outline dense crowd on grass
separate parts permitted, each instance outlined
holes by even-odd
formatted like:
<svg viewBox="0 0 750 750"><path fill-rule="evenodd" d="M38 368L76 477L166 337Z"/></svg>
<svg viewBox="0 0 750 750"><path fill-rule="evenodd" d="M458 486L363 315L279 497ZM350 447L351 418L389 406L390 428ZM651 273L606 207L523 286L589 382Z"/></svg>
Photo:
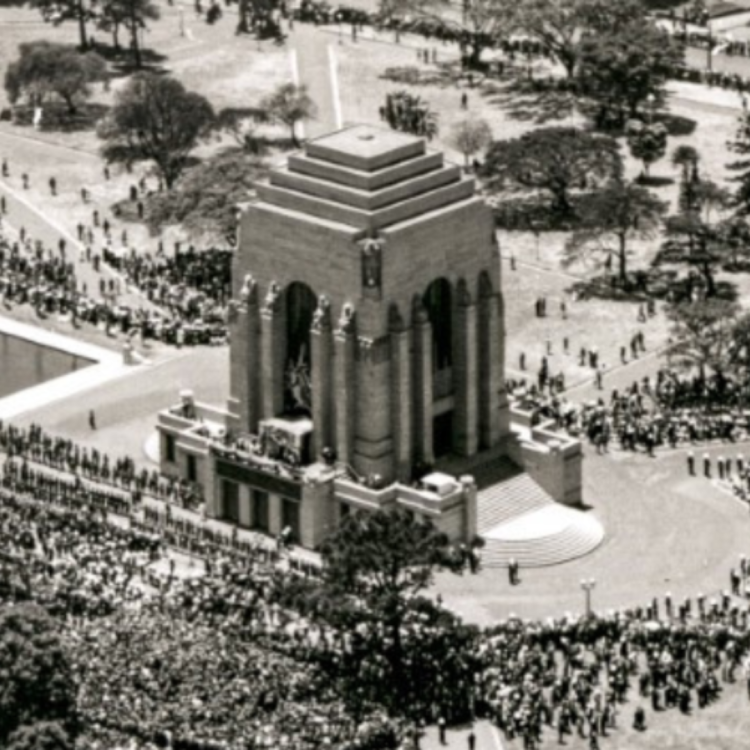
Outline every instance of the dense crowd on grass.
<svg viewBox="0 0 750 750"><path fill-rule="evenodd" d="M0 564L0 601L32 598L66 623L63 636L75 668L79 719L84 729L79 746L89 748L177 746L200 749L280 747L388 748L396 745L397 728L378 711L365 710L355 721L318 666L317 654L336 647L333 636L316 631L290 628L291 618L271 602L284 585L284 576L263 563L241 565L226 555L207 557L200 577L192 579L156 572L152 566L166 555L161 537L114 523L85 488L63 490L38 475L6 472L0 497L0 535L4 552Z"/></svg>
<svg viewBox="0 0 750 750"><path fill-rule="evenodd" d="M557 428L576 436L584 436L601 451L607 451L611 440L617 440L623 450L652 452L660 446L694 445L717 440L735 442L746 438L750 432L750 414L748 410L747 388L728 378L684 376L666 367L658 370L654 378L647 376L623 390L613 389L608 398L602 397L583 403L578 403L549 388L542 389L519 381L512 384L512 393L521 407L532 412L533 421L552 420Z"/></svg>
<svg viewBox="0 0 750 750"><path fill-rule="evenodd" d="M76 278L74 264L67 259L64 249L55 254L30 240L12 242L0 235L0 297L4 306L9 309L16 305L31 305L40 317L56 316L69 320L74 327L84 324L102 329L109 335L119 334L181 346L221 344L227 342L226 308L224 304L226 282L211 273L201 274L205 270L211 272L215 268L212 260L204 261L198 253L192 261L169 260L158 265L152 264L145 272L145 262L141 262L132 271L147 292L150 288L151 306L130 306L119 302L118 281L112 277L108 285L102 276L98 297L89 292ZM159 272L163 275L154 287L153 276Z"/></svg>
<svg viewBox="0 0 750 750"><path fill-rule="evenodd" d="M479 717L490 718L510 739L519 738L527 749L576 733L594 748L626 722L646 731L663 711L676 710L687 715L716 701L729 683L750 679L748 605L727 594L675 601L668 597L640 608L582 618L568 616L537 622L512 618L487 629L468 626L432 600L413 600L400 630L401 662L398 692L388 681L393 672L384 655L391 652L391 636L378 621L348 631L314 581L290 570L282 555L269 556L218 544L204 546L198 559L177 572L163 528L145 528L128 520L131 507L112 489L96 490L6 461L0 496L0 600L33 599L65 622L64 639L75 666L78 711L84 728L80 747L97 748L168 746L188 748L363 748L412 747L427 723L455 724ZM750 578L750 568L744 559L732 576L731 590L737 595Z"/></svg>
<svg viewBox="0 0 750 750"><path fill-rule="evenodd" d="M95 448L88 448L69 439L50 435L37 424L32 424L26 429L0 421L0 452L12 459L28 460L57 471L76 475L84 479L107 485L111 485L131 494L137 502L141 495L146 494L176 504L186 506L194 505L200 497L200 488L184 480L164 475L157 469L138 468L130 456L111 457Z"/></svg>

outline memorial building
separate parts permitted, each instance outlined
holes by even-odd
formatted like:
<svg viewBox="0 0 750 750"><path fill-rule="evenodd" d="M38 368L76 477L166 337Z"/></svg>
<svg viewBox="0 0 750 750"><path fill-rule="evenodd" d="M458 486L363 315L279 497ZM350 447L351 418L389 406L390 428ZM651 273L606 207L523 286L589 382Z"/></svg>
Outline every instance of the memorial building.
<svg viewBox="0 0 750 750"><path fill-rule="evenodd" d="M478 533L476 473L489 477L493 466L511 464L520 471L526 467L551 498L570 505L580 502L580 445L527 424L511 427L511 410L504 386L505 327L500 262L491 209L476 195L474 180L419 138L370 126L355 126L312 140L258 186L252 201L240 207L238 251L233 266L234 296L230 314L230 397L224 409L196 403L191 393L159 417L162 470L203 484L207 515L277 534L287 526L298 543L314 549L346 515L359 509L401 506L433 522L456 540L470 540Z"/></svg>

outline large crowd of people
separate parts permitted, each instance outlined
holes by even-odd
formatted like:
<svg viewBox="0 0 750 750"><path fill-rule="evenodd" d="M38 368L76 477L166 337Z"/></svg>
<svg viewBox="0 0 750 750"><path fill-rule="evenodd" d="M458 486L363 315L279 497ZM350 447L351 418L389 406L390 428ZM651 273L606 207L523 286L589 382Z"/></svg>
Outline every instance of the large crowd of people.
<svg viewBox="0 0 750 750"><path fill-rule="evenodd" d="M17 459L29 461L58 471L76 475L81 479L90 480L100 484L110 485L130 493L136 503L143 494L183 506L193 506L200 497L200 487L183 480L166 476L156 469L138 468L130 456L112 457L95 449L82 446L69 439L50 435L37 424L32 424L26 429L0 421L0 449L10 460Z"/></svg>
<svg viewBox="0 0 750 750"><path fill-rule="evenodd" d="M336 648L337 638L316 627L301 625L274 602L286 579L265 556L235 555L220 549L205 549L200 575L177 576L163 537L123 522L125 509L111 504L113 495L57 480L29 470L22 472L7 460L0 493L0 602L31 598L66 622L63 637L74 662L78 683L78 706L85 729L82 748L146 747L171 745L216 750L286 747L293 748L367 748L394 747L398 728L377 710L366 710L355 721L318 667L318 654ZM370 736L391 738L386 744L371 743ZM167 573L155 566L166 558L170 563Z"/></svg>
<svg viewBox="0 0 750 750"><path fill-rule="evenodd" d="M220 263L214 262L215 256L209 252L209 260L203 261L199 255L185 262L178 258L149 267L149 276L159 267L164 274L163 280L154 287L141 265L132 271L149 294L153 304L135 307L121 303L118 298L119 280L112 278L108 284L102 276L98 297L77 280L74 264L70 262L63 248L55 253L28 239L11 242L0 233L0 297L7 308L17 305L32 305L40 317L54 315L69 319L73 325L86 324L104 329L107 335L118 333L180 346L223 344L228 339L225 282L214 275L201 275L203 270L219 270Z"/></svg>
<svg viewBox="0 0 750 750"><path fill-rule="evenodd" d="M509 382L510 390L520 407L531 412L533 421L552 420L557 428L566 430L570 435L587 437L600 451L607 452L610 441L617 439L622 450L653 452L659 446L695 445L717 440L735 442L745 439L750 433L750 414L746 408L747 389L726 378L680 375L666 366L658 370L654 378L647 376L623 390L613 389L609 396L581 403L568 399L563 392L548 385L544 388L520 380Z"/></svg>
<svg viewBox="0 0 750 750"><path fill-rule="evenodd" d="M668 595L645 606L608 614L533 622L513 618L485 630L463 624L458 617L435 605L416 606L405 621L401 635L408 706L388 706L383 681L391 671L366 634L338 632L309 597L298 597L301 582L311 581L283 564L283 553L266 554L239 544L233 534L201 544L178 570L170 543L186 529L137 514L123 492L109 485L98 487L36 469L35 462L5 459L0 496L0 601L31 598L65 621L64 638L75 664L80 712L86 729L81 746L92 749L163 746L234 750L269 747L362 749L418 746L423 724L449 725L480 717L490 718L510 739L519 738L528 749L554 737L561 743L574 732L594 747L626 721L645 731L662 711L679 710L687 715L716 701L728 683L750 679L748 606L738 598L750 581L750 566L744 558L730 574L730 593L675 601Z"/></svg>

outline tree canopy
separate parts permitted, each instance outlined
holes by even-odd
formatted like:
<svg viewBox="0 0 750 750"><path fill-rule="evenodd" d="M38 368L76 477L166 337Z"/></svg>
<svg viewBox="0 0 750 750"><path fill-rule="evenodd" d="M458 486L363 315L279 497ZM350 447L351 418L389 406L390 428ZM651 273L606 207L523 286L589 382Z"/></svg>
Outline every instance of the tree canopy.
<svg viewBox="0 0 750 750"><path fill-rule="evenodd" d="M452 126L450 136L450 144L464 156L465 164L468 168L470 158L476 153L485 150L492 140L492 131L486 120L473 118L459 121Z"/></svg>
<svg viewBox="0 0 750 750"><path fill-rule="evenodd" d="M665 124L658 122L645 122L635 119L629 121L626 128L626 134L627 142L631 155L642 162L644 167L644 177L649 178L651 165L660 159L666 154L668 133Z"/></svg>
<svg viewBox="0 0 750 750"><path fill-rule="evenodd" d="M70 20L74 20L78 25L80 49L84 50L88 48L89 44L87 33L87 23L95 18L94 4L89 0L31 0L31 4L39 9L46 21L52 21L56 24Z"/></svg>
<svg viewBox="0 0 750 750"><path fill-rule="evenodd" d="M400 713L410 709L402 702L417 686L413 680L430 681L435 671L422 659L420 644L409 641L407 624L413 618L441 618L441 612L419 595L432 583L436 571L445 569L457 572L463 569L464 560L445 535L429 522L416 520L404 509L353 514L347 517L323 547L323 589L331 611L329 618L365 645L363 653L385 660L388 666L387 678L381 688L380 700ZM447 655L445 665L434 665L450 672L455 666ZM462 648L458 639L455 643L456 655ZM407 675L407 661L412 668Z"/></svg>
<svg viewBox="0 0 750 750"><path fill-rule="evenodd" d="M728 144L728 148L739 157L726 166L734 173L733 180L737 185L733 197L733 205L739 213L745 216L750 215L750 111L746 105L738 119L737 130L734 140Z"/></svg>
<svg viewBox="0 0 750 750"><path fill-rule="evenodd" d="M642 105L651 98L654 106L660 106L664 100L664 87L670 73L682 63L683 53L681 45L665 31L660 29L650 19L642 18L586 34L581 41L579 69L577 77L581 91L595 102L598 109L595 119L598 127L623 126L627 118L636 118Z"/></svg>
<svg viewBox="0 0 750 750"><path fill-rule="evenodd" d="M294 147L299 147L300 143L296 131L296 123L310 119L314 119L316 115L316 106L312 99L309 95L305 86L299 86L292 83L280 85L269 95L262 99L258 108L266 112L268 119L283 125L289 128L291 139Z"/></svg>
<svg viewBox="0 0 750 750"><path fill-rule="evenodd" d="M616 273L621 285L626 286L628 282L628 269L629 243L631 239L647 239L655 237L669 206L644 187L631 183L612 181L602 189L588 196L583 209L582 228L571 235L566 245L566 259L568 263L592 255L609 267L614 258L617 265Z"/></svg>
<svg viewBox="0 0 750 750"><path fill-rule="evenodd" d="M121 27L125 28L130 36L130 47L132 51L135 68L142 68L142 54L140 38L141 32L147 28L148 21L160 19L160 9L153 0L100 0L98 22L101 27L112 31L117 47L117 30Z"/></svg>
<svg viewBox="0 0 750 750"><path fill-rule="evenodd" d="M519 7L519 26L528 34L539 41L545 51L562 65L570 78L574 75L577 66L581 36L586 27L587 17L587 10L590 0L521 0Z"/></svg>
<svg viewBox="0 0 750 750"><path fill-rule="evenodd" d="M212 245L233 244L236 238L237 224L236 205L248 200L256 182L267 170L266 165L254 156L233 151L220 155L188 169L172 189L152 195L147 206L146 218L151 230L156 233L166 225L179 223L194 241Z"/></svg>
<svg viewBox="0 0 750 750"><path fill-rule="evenodd" d="M463 48L468 48L469 52L464 58L469 67L480 67L482 53L485 49L507 37L515 29L518 4L517 0L463 0L460 9L450 0L407 0L402 9L407 11L415 20L416 24L427 22L451 37L456 38Z"/></svg>
<svg viewBox="0 0 750 750"><path fill-rule="evenodd" d="M667 313L672 323L671 334L674 342L670 350L670 358L673 365L687 371L697 370L702 379L706 378L709 368L716 375L722 376L729 370L735 327L740 308L736 303L720 299L705 299L694 302L685 301L669 307Z"/></svg>
<svg viewBox="0 0 750 750"><path fill-rule="evenodd" d="M40 40L19 45L20 57L8 66L5 75L5 87L10 101L14 104L25 97L32 106L40 106L52 96L56 96L64 101L70 114L75 114L78 104L91 95L91 83L107 78L106 63L100 56L92 52L82 54L73 46Z"/></svg>
<svg viewBox="0 0 750 750"><path fill-rule="evenodd" d="M31 603L0 608L0 728L0 746L8 747L10 738L15 732L14 743L20 744L28 730L19 731L23 727L30 727L39 722L59 722L62 731L73 738L77 730L76 705L76 686L68 657L61 643L55 623L43 609Z"/></svg>
<svg viewBox="0 0 750 750"><path fill-rule="evenodd" d="M109 162L132 163L138 161L153 161L167 187L171 188L187 164L189 155L200 139L209 133L214 121L214 112L208 101L199 94L187 91L179 81L150 73L140 73L132 78L116 95L114 106L99 128L99 136L103 140L102 155Z"/></svg>
<svg viewBox="0 0 750 750"><path fill-rule="evenodd" d="M570 194L572 189L584 189L593 183L602 184L621 175L622 163L616 141L608 136L596 134L572 127L554 126L531 131L515 139L494 142L489 148L481 173L489 189L495 191L510 189L539 190L549 192L551 199L551 210L569 214L571 210Z"/></svg>

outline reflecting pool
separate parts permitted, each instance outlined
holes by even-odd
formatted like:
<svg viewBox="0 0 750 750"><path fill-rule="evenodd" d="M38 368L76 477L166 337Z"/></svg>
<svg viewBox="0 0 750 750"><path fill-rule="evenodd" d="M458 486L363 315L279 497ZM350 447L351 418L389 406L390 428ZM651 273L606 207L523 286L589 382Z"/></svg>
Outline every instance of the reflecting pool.
<svg viewBox="0 0 750 750"><path fill-rule="evenodd" d="M88 359L55 349L39 345L22 338L0 332L0 398L95 364L93 360Z"/></svg>

